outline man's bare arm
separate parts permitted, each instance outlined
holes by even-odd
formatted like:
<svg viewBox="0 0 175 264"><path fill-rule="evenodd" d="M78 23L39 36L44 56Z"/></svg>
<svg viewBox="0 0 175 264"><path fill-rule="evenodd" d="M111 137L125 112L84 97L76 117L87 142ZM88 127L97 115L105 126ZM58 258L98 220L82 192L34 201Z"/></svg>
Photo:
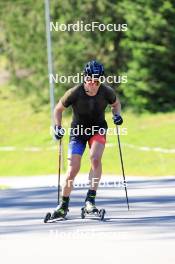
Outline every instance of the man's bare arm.
<svg viewBox="0 0 175 264"><path fill-rule="evenodd" d="M115 102L111 105L111 109L114 116L116 114L120 115L121 108L121 104L118 98L117 98Z"/></svg>
<svg viewBox="0 0 175 264"><path fill-rule="evenodd" d="M65 108L62 103L61 101L61 99L55 107L54 110L54 120L56 125L61 126L62 120L62 113L65 109Z"/></svg>

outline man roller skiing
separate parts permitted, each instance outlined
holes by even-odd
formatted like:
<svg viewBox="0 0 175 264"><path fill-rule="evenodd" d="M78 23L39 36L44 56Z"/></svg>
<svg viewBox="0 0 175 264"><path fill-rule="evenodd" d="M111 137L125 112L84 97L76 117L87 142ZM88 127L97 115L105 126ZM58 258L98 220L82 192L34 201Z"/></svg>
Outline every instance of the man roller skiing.
<svg viewBox="0 0 175 264"><path fill-rule="evenodd" d="M52 218L65 217L68 211L70 195L73 187L73 182L80 169L81 159L87 144L88 143L90 150L90 156L91 168L89 174L90 186L85 199L85 207L88 212L95 210L95 201L96 193L102 172L102 166L101 161L105 146L106 138L105 133L100 133L101 129L106 132L107 128L107 124L105 118L105 110L108 104L111 106L113 116L114 124L120 125L124 122L120 114L121 107L119 99L116 96L114 90L110 87L100 83L99 78L104 75L104 69L103 65L93 59L85 65L84 72L84 83L69 89L59 101L54 110L55 128L54 127L55 139L60 140L63 135L63 130L61 125L62 121L62 113L67 107L71 106L73 111L73 117L71 125L72 130L71 131L68 150L68 168L67 170L65 184L63 188L61 204L57 207L52 215ZM74 129L81 126L81 133L77 135L77 134L73 133ZM82 132L83 127L83 134Z"/></svg>

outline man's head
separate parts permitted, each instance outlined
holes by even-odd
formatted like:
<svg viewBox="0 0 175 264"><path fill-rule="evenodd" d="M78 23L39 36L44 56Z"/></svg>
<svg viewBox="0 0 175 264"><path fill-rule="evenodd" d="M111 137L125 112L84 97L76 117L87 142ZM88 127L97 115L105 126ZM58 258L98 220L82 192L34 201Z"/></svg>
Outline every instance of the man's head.
<svg viewBox="0 0 175 264"><path fill-rule="evenodd" d="M90 61L85 65L84 72L84 84L85 90L88 95L93 96L97 94L100 84L100 80L98 79L102 76L104 76L104 69L103 65L98 62L94 60L91 61Z"/></svg>

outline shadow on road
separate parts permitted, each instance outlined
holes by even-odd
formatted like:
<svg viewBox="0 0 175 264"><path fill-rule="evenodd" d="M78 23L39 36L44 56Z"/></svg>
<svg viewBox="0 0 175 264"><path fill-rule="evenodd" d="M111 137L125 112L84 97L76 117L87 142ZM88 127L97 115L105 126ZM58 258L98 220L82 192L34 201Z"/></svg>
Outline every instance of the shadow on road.
<svg viewBox="0 0 175 264"><path fill-rule="evenodd" d="M136 181L129 183L129 189L132 189L132 194L129 199L131 209L128 213L127 209L124 190L123 191L123 197L117 189L111 188L106 189L102 188L99 191L97 198L97 206L100 208L105 208L108 213L104 222L101 222L97 219L89 217L83 221L80 217L80 210L84 203L87 189L77 188L72 193L70 205L70 215L68 220L61 223L43 224L43 218L45 213L51 208L51 210L56 206L57 196L57 189L54 187L32 188L0 190L0 211L3 212L0 216L0 234L6 234L28 232L49 231L50 229L70 231L76 230L78 228L95 228L102 227L107 232L122 230L134 231L135 230L146 230L149 232L169 235L175 231L175 195L157 194L156 196L153 189L149 194L144 195L144 189L148 190L150 186L162 188L175 185L175 179L164 179L156 181L150 180L143 181ZM133 188L139 188L143 189L143 196L137 196L133 195ZM111 198L111 191L113 195Z"/></svg>

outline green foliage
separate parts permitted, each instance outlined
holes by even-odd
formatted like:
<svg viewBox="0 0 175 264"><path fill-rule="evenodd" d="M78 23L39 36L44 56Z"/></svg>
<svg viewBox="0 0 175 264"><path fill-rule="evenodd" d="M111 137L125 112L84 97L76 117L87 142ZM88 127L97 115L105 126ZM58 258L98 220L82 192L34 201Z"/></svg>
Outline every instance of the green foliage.
<svg viewBox="0 0 175 264"><path fill-rule="evenodd" d="M18 94L20 95L27 96L28 94L35 93L39 101L49 102L47 87L48 87L47 70L46 46L45 37L45 28L44 5L43 1L32 1L34 0L24 1L17 0L15 1L6 0L0 2L0 26L2 33L0 40L2 50L8 59L8 69L10 70L12 78L12 83L16 85Z"/></svg>
<svg viewBox="0 0 175 264"><path fill-rule="evenodd" d="M105 64L106 75L128 75L128 83L119 85L113 84L117 88L125 107L129 106L139 112L144 111L167 111L173 109L175 96L175 57L174 53L175 39L175 4L173 0L150 0L146 1L142 0L137 0L133 1L127 0L116 1L112 0L64 0L64 5L62 0L50 0L51 21L67 24L82 21L86 24L95 21L106 24L110 23L115 24L127 24L129 29L125 32L106 31L82 32L52 32L52 41L54 64L54 72L63 75L74 75L81 72L86 61L95 58ZM12 74L12 82L16 84L18 94L25 96L34 93L37 99L37 104L41 103L46 104L49 102L47 67L47 56L45 30L45 24L44 1L24 0L1 0L0 5L0 50L8 59L8 67ZM56 84L56 99L62 95L66 89L70 88L73 84Z"/></svg>
<svg viewBox="0 0 175 264"><path fill-rule="evenodd" d="M129 25L130 30L126 32L126 38L122 40L122 46L127 52L129 58L123 66L127 71L129 82L125 85L121 85L127 102L138 111L144 109L155 112L158 111L163 111L172 110L173 108L175 96L175 75L172 73L175 72L174 48L175 42L175 6L174 1L142 1L138 0L131 3L130 1L124 1L120 4L123 6L124 15Z"/></svg>

